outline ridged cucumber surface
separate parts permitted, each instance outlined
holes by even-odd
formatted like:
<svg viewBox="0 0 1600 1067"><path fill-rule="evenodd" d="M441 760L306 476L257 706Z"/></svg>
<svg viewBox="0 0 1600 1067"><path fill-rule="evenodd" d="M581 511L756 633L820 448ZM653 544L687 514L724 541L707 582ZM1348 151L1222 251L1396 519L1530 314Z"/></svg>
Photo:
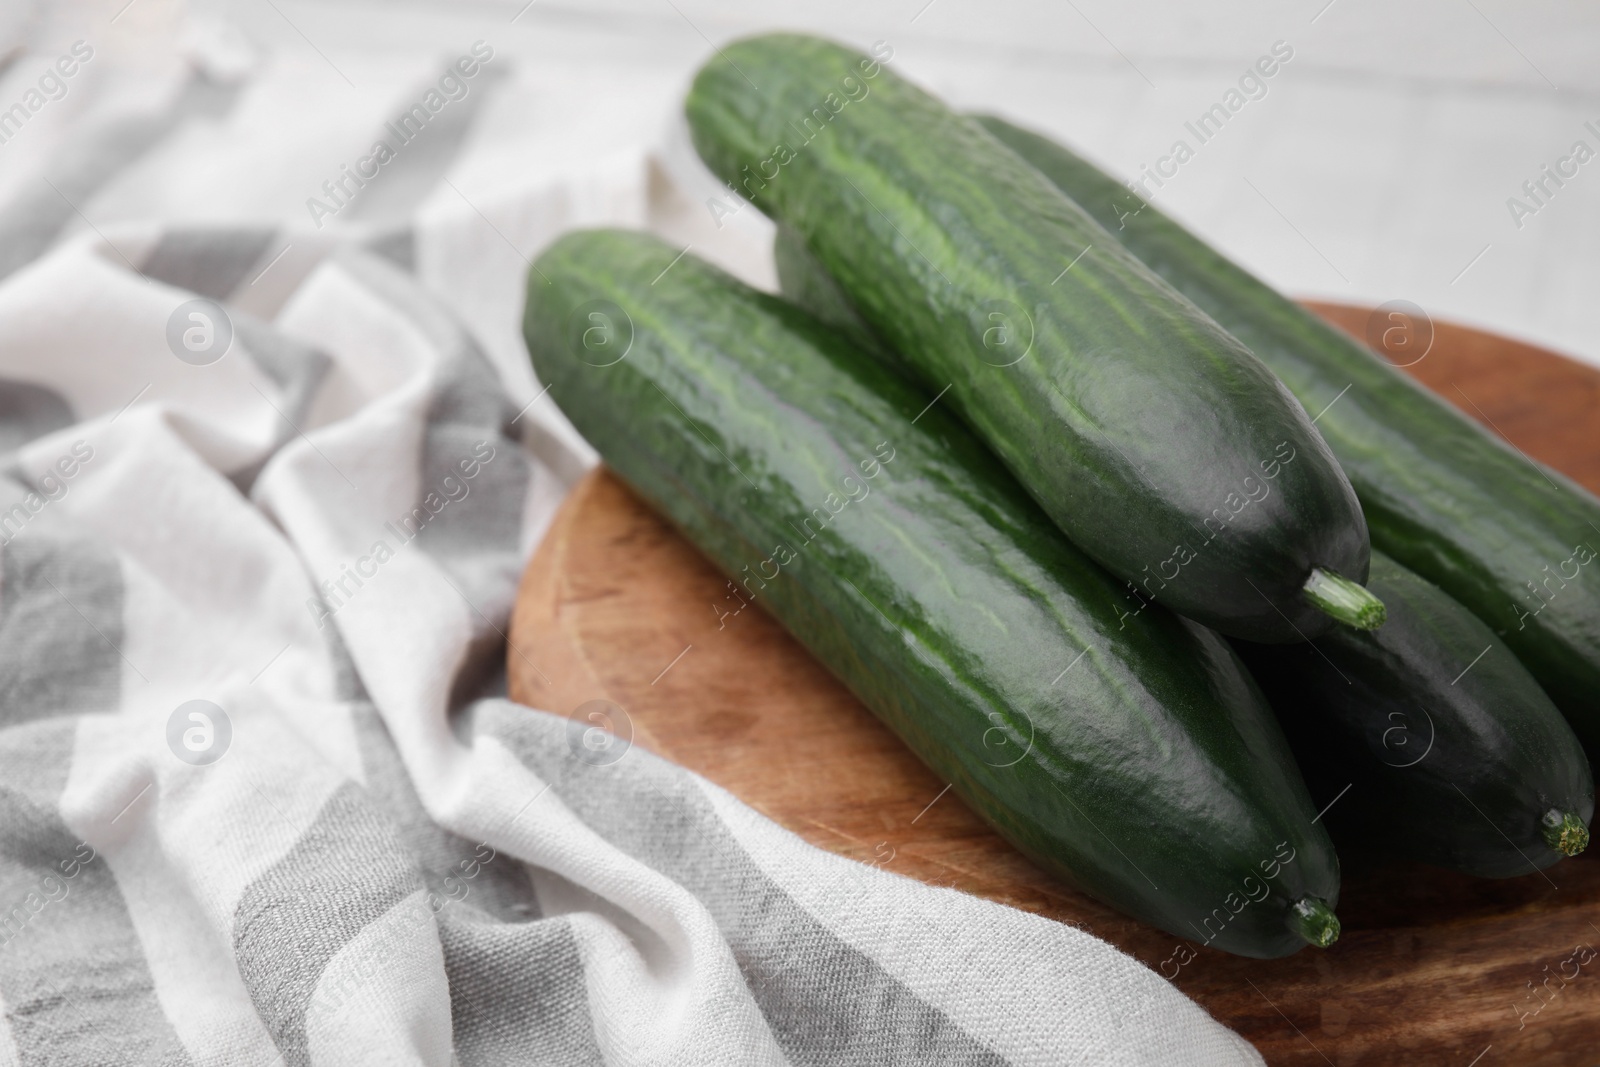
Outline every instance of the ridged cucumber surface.
<svg viewBox="0 0 1600 1067"><path fill-rule="evenodd" d="M724 47L698 74L685 106L695 146L712 170L801 237L873 330L904 358L931 396L956 409L1075 543L1129 584L1130 592L1237 636L1263 641L1295 641L1325 633L1335 616L1362 627L1381 623L1381 605L1360 590L1369 559L1366 527L1353 491L1299 403L1245 347L1165 285L1038 172L975 125L870 57L815 38L778 33Z"/></svg>
<svg viewBox="0 0 1600 1067"><path fill-rule="evenodd" d="M1041 865L1117 908L1183 937L1252 957L1279 957L1337 934L1338 863L1271 712L1237 657L1218 635L1153 605L1140 609L1121 600L1121 584L1071 544L959 422L840 335L780 299L753 290L695 257L640 233L593 231L566 235L542 254L530 276L524 331L535 369L556 402L617 473L666 516L737 584L740 594L772 614L1001 834Z"/></svg>
<svg viewBox="0 0 1600 1067"><path fill-rule="evenodd" d="M1337 631L1311 644L1284 647L1235 643L1274 707L1318 801L1336 840L1485 877L1509 877L1531 873L1584 850L1595 805L1591 767L1576 736L1532 676L1487 626L1438 588L1374 550L1368 586L1386 605L1389 620L1376 632Z"/></svg>
<svg viewBox="0 0 1600 1067"><path fill-rule="evenodd" d="M1600 754L1600 501L1581 486L1502 441L1352 339L1287 299L1209 246L1099 169L1053 141L986 116L980 122L1077 201L1158 274L1249 346L1312 410L1322 411L1317 425L1348 475L1364 507L1374 545L1472 610L1512 649L1566 716L1594 760Z"/></svg>
<svg viewBox="0 0 1600 1067"><path fill-rule="evenodd" d="M787 226L780 223L776 228L773 250L774 264L781 295L819 320L845 335L859 347L891 363L902 371L907 370L906 364L861 317L837 283L805 245L804 238Z"/></svg>

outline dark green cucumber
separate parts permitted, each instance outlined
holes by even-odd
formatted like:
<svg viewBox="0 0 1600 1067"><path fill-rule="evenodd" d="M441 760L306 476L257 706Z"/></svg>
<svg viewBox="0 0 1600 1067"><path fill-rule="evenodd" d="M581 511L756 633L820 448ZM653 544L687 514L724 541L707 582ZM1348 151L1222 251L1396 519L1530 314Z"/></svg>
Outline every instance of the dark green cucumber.
<svg viewBox="0 0 1600 1067"><path fill-rule="evenodd" d="M1337 862L1277 724L1241 663L1218 635L1154 606L1118 605L1120 583L1070 544L960 423L837 334L786 302L750 289L713 267L643 234L599 231L569 234L543 252L530 276L524 331L535 369L560 407L614 469L807 647L999 832L1043 866L1114 906L1176 934L1249 956L1276 957L1336 933Z"/></svg>
<svg viewBox="0 0 1600 1067"><path fill-rule="evenodd" d="M1153 275L1049 182L972 122L862 54L808 36L770 35L730 44L699 72L685 106L695 145L711 169L800 236L876 333L907 362L931 396L956 409L1073 541L1143 596L1234 635L1265 641L1298 641L1331 628L1330 612L1354 626L1381 623L1381 605L1358 588L1367 568L1368 536L1355 495L1300 405L1248 350ZM1339 595L1309 597L1307 586Z"/></svg>
<svg viewBox="0 0 1600 1067"><path fill-rule="evenodd" d="M781 292L788 300L811 313L814 317L844 334L859 347L894 362L903 370L905 365L860 316L839 286L810 252L799 235L780 222L774 241L774 265Z"/></svg>
<svg viewBox="0 0 1600 1067"><path fill-rule="evenodd" d="M1389 619L1377 632L1336 631L1310 645L1274 646L1235 644L1269 697L1315 796L1324 804L1336 841L1359 842L1387 853L1490 878L1528 874L1584 849L1594 808L1594 788L1590 765L1575 734L1528 671L1476 616L1431 584L1374 550L1368 586L1386 605Z"/></svg>
<svg viewBox="0 0 1600 1067"><path fill-rule="evenodd" d="M1236 647L1267 690L1315 795L1327 802L1351 786L1332 819L1335 831L1390 853L1490 878L1527 873L1584 848L1593 808L1591 771L1578 739L1531 675L1477 618L1437 588L1375 551L1367 588L1389 609L1388 621L1375 633L1341 630L1308 645L1282 647L1236 642ZM869 329L792 232L780 227L774 249L782 292L827 322L868 344L878 344ZM1452 687L1449 673L1483 653L1483 658ZM1412 765L1426 750L1429 763L1420 769Z"/></svg>
<svg viewBox="0 0 1600 1067"><path fill-rule="evenodd" d="M1523 662L1572 724L1592 759L1600 757L1600 526L1600 501L1567 478L1507 445L1345 334L1285 298L1195 237L1115 180L1059 145L994 118L982 118L982 124L1076 200L1162 277L1245 343L1312 409L1321 411L1318 427L1357 489L1375 546L1444 590L1486 622Z"/></svg>

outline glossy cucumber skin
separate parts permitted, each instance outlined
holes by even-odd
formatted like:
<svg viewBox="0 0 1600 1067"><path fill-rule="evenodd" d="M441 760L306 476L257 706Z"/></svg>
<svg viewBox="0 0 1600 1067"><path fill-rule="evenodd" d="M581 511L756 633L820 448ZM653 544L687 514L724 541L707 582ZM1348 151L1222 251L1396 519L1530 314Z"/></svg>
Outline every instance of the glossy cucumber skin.
<svg viewBox="0 0 1600 1067"><path fill-rule="evenodd" d="M1309 645L1271 646L1233 642L1268 695L1315 796L1325 803L1351 787L1327 818L1337 837L1390 853L1483 877L1511 877L1548 866L1563 857L1543 840L1538 819L1549 808L1578 813L1587 826L1594 808L1591 770L1578 739L1537 682L1483 623L1442 591L1374 550L1367 587L1391 608L1388 621L1375 634L1339 629ZM782 291L814 315L870 345L880 345L795 234L780 227L774 249ZM1438 735L1438 748L1429 751L1426 766L1405 766ZM1481 653L1486 655L1452 687L1453 675Z"/></svg>
<svg viewBox="0 0 1600 1067"><path fill-rule="evenodd" d="M837 334L781 300L750 289L690 254L652 284L679 251L641 233L593 231L567 235L542 254L530 279L524 330L535 369L557 403L612 467L839 677L979 814L1033 860L1111 905L1175 934L1253 957L1285 956L1304 944L1284 926L1289 904L1309 894L1336 903L1339 865L1269 708L1226 641L1153 605L1137 611L1116 580L1072 546L958 422L914 390ZM606 367L586 365L580 340L593 301L609 301L612 320L631 322L626 357Z"/></svg>
<svg viewBox="0 0 1600 1067"><path fill-rule="evenodd" d="M699 72L685 106L695 146L712 170L801 237L874 331L904 357L931 397L949 387L940 403L952 405L1076 544L1145 596L1224 632L1261 641L1296 641L1336 625L1301 596L1314 566L1361 582L1367 569L1368 535L1355 495L1299 403L1242 345L1174 293L1037 172L970 121L867 57L816 38L772 34L731 44Z"/></svg>
<svg viewBox="0 0 1600 1067"><path fill-rule="evenodd" d="M847 296L806 246L803 237L781 223L776 229L773 248L774 264L780 291L787 300L807 311L815 318L842 333L858 347L893 363L901 371L907 370L905 362L885 344L854 308Z"/></svg>
<svg viewBox="0 0 1600 1067"><path fill-rule="evenodd" d="M1359 842L1390 854L1495 879L1527 874L1563 859L1543 838L1539 818L1550 809L1577 814L1587 826L1595 809L1591 767L1576 736L1529 672L1481 621L1435 586L1374 550L1368 586L1386 605L1389 620L1376 632L1339 631L1301 647L1235 644L1273 705L1316 797L1326 805L1349 783L1350 789L1325 816L1336 838Z"/></svg>
<svg viewBox="0 0 1600 1067"><path fill-rule="evenodd" d="M1128 191L1125 186L1056 143L996 119L983 117L984 125L1077 200L1133 253L1250 347L1313 411L1329 406L1316 423L1355 487L1367 515L1373 545L1439 587L1478 616L1515 652L1571 723L1593 760L1600 752L1600 500L1558 472L1527 458L1351 338L1282 296Z"/></svg>

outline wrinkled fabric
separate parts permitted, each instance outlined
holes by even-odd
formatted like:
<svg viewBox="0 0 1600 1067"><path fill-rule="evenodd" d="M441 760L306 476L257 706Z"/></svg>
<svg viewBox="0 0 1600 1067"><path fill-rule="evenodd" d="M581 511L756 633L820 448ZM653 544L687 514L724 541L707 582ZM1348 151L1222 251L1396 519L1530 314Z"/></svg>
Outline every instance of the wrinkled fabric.
<svg viewBox="0 0 1600 1067"><path fill-rule="evenodd" d="M0 284L0 408L14 437L0 506L0 684L7 693L0 739L0 987L7 1042L19 1063L350 1063L865 1064L1244 1063L1255 1054L1152 972L1084 932L818 852L694 775L571 720L501 699L507 618L522 565L566 488L514 435L520 417L475 340L404 271L360 248L333 249L310 270L271 323L222 309L233 342L217 362L195 366L172 353L165 321L196 296L119 262L96 239L66 246ZM145 242L167 275L191 277L178 252L212 264L273 243L192 231Z"/></svg>
<svg viewBox="0 0 1600 1067"><path fill-rule="evenodd" d="M1255 1051L1138 962L1077 929L819 852L699 777L566 716L573 708L523 708L503 698L507 654L539 666L540 649L508 649L505 633L519 575L569 487L595 460L532 375L516 329L528 260L562 229L592 222L712 230L693 198L672 189L650 140L671 108L555 108L570 82L495 54L471 88L331 220L288 221L252 206L314 198L320 176L369 152L373 138L474 42L468 39L354 69L360 92L307 107L305 68L268 59L181 66L155 89L81 96L119 60L108 52L84 63L68 96L33 117L0 158L0 771L0 1064L939 1064L1252 1064Z"/></svg>

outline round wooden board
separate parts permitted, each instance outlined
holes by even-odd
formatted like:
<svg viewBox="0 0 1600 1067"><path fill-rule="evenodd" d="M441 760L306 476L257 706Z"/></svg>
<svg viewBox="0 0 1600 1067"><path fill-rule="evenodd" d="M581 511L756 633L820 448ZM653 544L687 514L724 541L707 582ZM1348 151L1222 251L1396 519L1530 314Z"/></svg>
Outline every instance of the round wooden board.
<svg viewBox="0 0 1600 1067"><path fill-rule="evenodd" d="M1204 948L1180 969L1173 958L1182 941L1119 914L1045 876L989 829L770 618L754 607L732 614L724 577L607 471L601 469L576 487L526 570L514 614L508 668L513 699L567 715L589 699L606 698L626 710L636 742L709 778L820 848L1081 926L1138 958L1252 1041L1273 1065L1587 1065L1600 1061L1600 956L1581 968L1566 962L1580 944L1600 948L1600 859L1593 852L1539 874L1503 881L1481 881L1421 867L1383 864L1343 850L1342 937L1336 945L1276 961L1245 960ZM1465 328L1438 324L1431 351L1408 371L1524 450L1600 492L1600 373L1551 353ZM1314 311L1361 337L1370 316L1364 309L1312 304Z"/></svg>

